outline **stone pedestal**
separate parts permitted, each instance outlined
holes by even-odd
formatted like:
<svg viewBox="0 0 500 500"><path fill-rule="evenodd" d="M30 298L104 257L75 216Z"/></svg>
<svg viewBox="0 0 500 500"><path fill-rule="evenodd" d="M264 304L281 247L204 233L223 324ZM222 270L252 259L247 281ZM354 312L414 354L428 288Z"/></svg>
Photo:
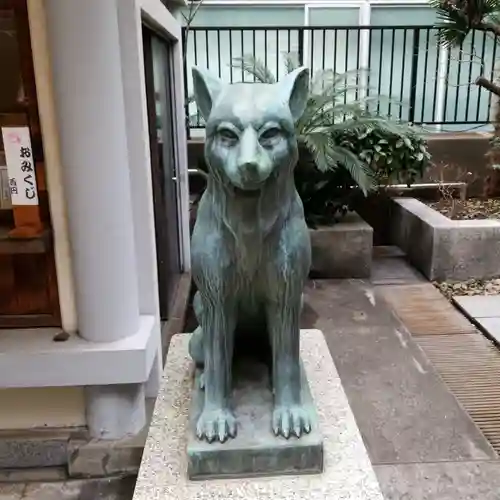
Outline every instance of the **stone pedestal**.
<svg viewBox="0 0 500 500"><path fill-rule="evenodd" d="M188 458L188 478L193 479L208 479L228 477L269 476L269 475L319 473L323 471L323 444L315 408L305 373L302 367L302 400L313 416L311 432L298 439L292 436L287 440L273 434L271 426L273 406L273 399L269 371L265 364L257 364L251 360L241 360L233 370L234 386L232 401L234 412L238 422L238 433L236 437L224 443L209 443L199 440L195 434L197 419L203 408L204 392L200 388L198 376L194 385L190 413L190 423L187 448Z"/></svg>
<svg viewBox="0 0 500 500"><path fill-rule="evenodd" d="M193 366L188 354L189 335L175 335L171 343L161 386L144 452L133 500L167 500L171 499L216 500L257 498L261 500L325 499L332 500L383 500L376 477L323 335L319 330L303 330L301 338L301 357L318 414L319 427L323 436L324 468L323 473L297 476L293 475L259 478L221 479L206 481L189 481L187 473L187 463L186 437L189 426L189 409L193 376Z"/></svg>

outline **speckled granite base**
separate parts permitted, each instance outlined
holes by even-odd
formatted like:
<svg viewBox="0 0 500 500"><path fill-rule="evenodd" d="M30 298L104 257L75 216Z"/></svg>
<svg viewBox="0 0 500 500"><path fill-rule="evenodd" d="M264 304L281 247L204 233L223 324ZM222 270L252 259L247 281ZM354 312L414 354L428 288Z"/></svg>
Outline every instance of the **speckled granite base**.
<svg viewBox="0 0 500 500"><path fill-rule="evenodd" d="M302 369L302 399L311 416L311 432L298 439L292 436L288 440L274 435L271 426L273 406L273 399L269 376L269 371L265 364L249 360L240 360L233 369L233 377L234 387L231 400L238 423L238 435L224 443L200 441L196 436L196 424L204 403L204 391L200 389L199 376L194 384L190 412L190 422L187 439L188 471L189 478L195 480L203 479L268 476L272 475L320 473L323 469L323 440L319 429L317 413L304 369Z"/></svg>
<svg viewBox="0 0 500 500"><path fill-rule="evenodd" d="M319 330L302 330L301 355L318 413L324 448L324 473L315 475L287 476L264 478L234 479L223 479L206 481L190 481L187 476L186 436L192 380L192 365L188 353L189 335L177 335L172 338L160 393L157 401L133 499L138 500L228 500L245 500L249 498L261 500L383 500L375 475L323 335Z"/></svg>

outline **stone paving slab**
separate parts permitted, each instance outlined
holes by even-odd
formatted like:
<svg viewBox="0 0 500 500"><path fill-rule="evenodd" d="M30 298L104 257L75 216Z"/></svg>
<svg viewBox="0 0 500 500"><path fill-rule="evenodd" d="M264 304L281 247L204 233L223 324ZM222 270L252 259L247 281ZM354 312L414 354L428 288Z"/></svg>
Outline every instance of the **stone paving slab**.
<svg viewBox="0 0 500 500"><path fill-rule="evenodd" d="M469 317L473 318L500 317L500 295L479 295L477 296L454 296L453 300Z"/></svg>
<svg viewBox="0 0 500 500"><path fill-rule="evenodd" d="M395 257L391 256L389 257L385 257L373 258L372 267L371 282L376 285L407 284L427 282L426 278L414 268L408 264L404 256Z"/></svg>
<svg viewBox="0 0 500 500"><path fill-rule="evenodd" d="M301 355L318 412L320 428L324 438L325 468L323 474L300 476L201 481L187 481L185 440L192 380L192 362L187 354L189 335L175 335L172 340L151 429L148 438L133 500L166 500L170 499L223 500L229 499L290 500L328 499L333 500L383 500L382 496L359 431L322 333L316 330L302 331Z"/></svg>
<svg viewBox="0 0 500 500"><path fill-rule="evenodd" d="M500 500L500 462L453 462L451 463L436 463L389 465L376 466L375 469L385 500Z"/></svg>
<svg viewBox="0 0 500 500"><path fill-rule="evenodd" d="M307 287L305 301L316 314L304 314L303 326L323 330L357 422L373 463L396 463L494 459L497 455L477 427L456 400L425 355L402 324L398 321L378 294L365 283L344 281L339 283L323 281L320 288ZM343 301L337 302L336 297L341 297ZM369 318L359 322L359 317Z"/></svg>
<svg viewBox="0 0 500 500"><path fill-rule="evenodd" d="M478 324L482 327L497 344L500 344L500 317L496 317L494 318L477 318Z"/></svg>
<svg viewBox="0 0 500 500"><path fill-rule="evenodd" d="M321 322L321 328L327 336L339 327L346 326L358 326L362 327L373 326L391 326L393 321L391 313L386 309L378 307L375 291L371 283L365 280L312 280L307 283L304 292L304 307L301 321L305 328L313 328L317 321Z"/></svg>

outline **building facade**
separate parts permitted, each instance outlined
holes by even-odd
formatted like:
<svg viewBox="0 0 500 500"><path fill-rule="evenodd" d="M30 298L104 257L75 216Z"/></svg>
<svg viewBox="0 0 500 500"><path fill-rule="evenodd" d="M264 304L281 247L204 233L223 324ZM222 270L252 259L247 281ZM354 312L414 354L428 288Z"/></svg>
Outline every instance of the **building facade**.
<svg viewBox="0 0 500 500"><path fill-rule="evenodd" d="M0 156L2 197L0 219L0 431L48 428L85 428L93 439L117 439L137 434L146 424L146 399L156 397L166 346L161 333L162 323L170 319L182 276L189 272L188 185L187 176L181 26L172 13L180 5L153 0L0 0L0 125L2 129Z"/></svg>

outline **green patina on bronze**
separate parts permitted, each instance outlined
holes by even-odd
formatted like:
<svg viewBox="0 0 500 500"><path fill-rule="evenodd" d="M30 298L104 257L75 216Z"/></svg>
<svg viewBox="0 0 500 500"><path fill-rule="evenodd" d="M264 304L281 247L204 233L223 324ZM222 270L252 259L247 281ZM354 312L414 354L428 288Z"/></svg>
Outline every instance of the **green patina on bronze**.
<svg viewBox="0 0 500 500"><path fill-rule="evenodd" d="M275 84L226 84L204 70L193 68L194 90L198 108L206 121L205 157L209 172L208 184L200 202L192 240L192 274L198 289L194 307L200 325L191 337L190 352L197 365L203 368L204 406L197 422L196 433L199 439L223 442L237 433L237 422L231 410L232 363L235 346L239 344L242 350L269 346L274 402L271 426L275 434L287 438L293 435L299 437L311 430L311 412L301 399L301 383L299 351L299 321L303 289L311 263L310 241L301 201L294 184L293 171L298 159L298 149L294 126L304 111L308 95L309 74L307 68L299 68Z"/></svg>

